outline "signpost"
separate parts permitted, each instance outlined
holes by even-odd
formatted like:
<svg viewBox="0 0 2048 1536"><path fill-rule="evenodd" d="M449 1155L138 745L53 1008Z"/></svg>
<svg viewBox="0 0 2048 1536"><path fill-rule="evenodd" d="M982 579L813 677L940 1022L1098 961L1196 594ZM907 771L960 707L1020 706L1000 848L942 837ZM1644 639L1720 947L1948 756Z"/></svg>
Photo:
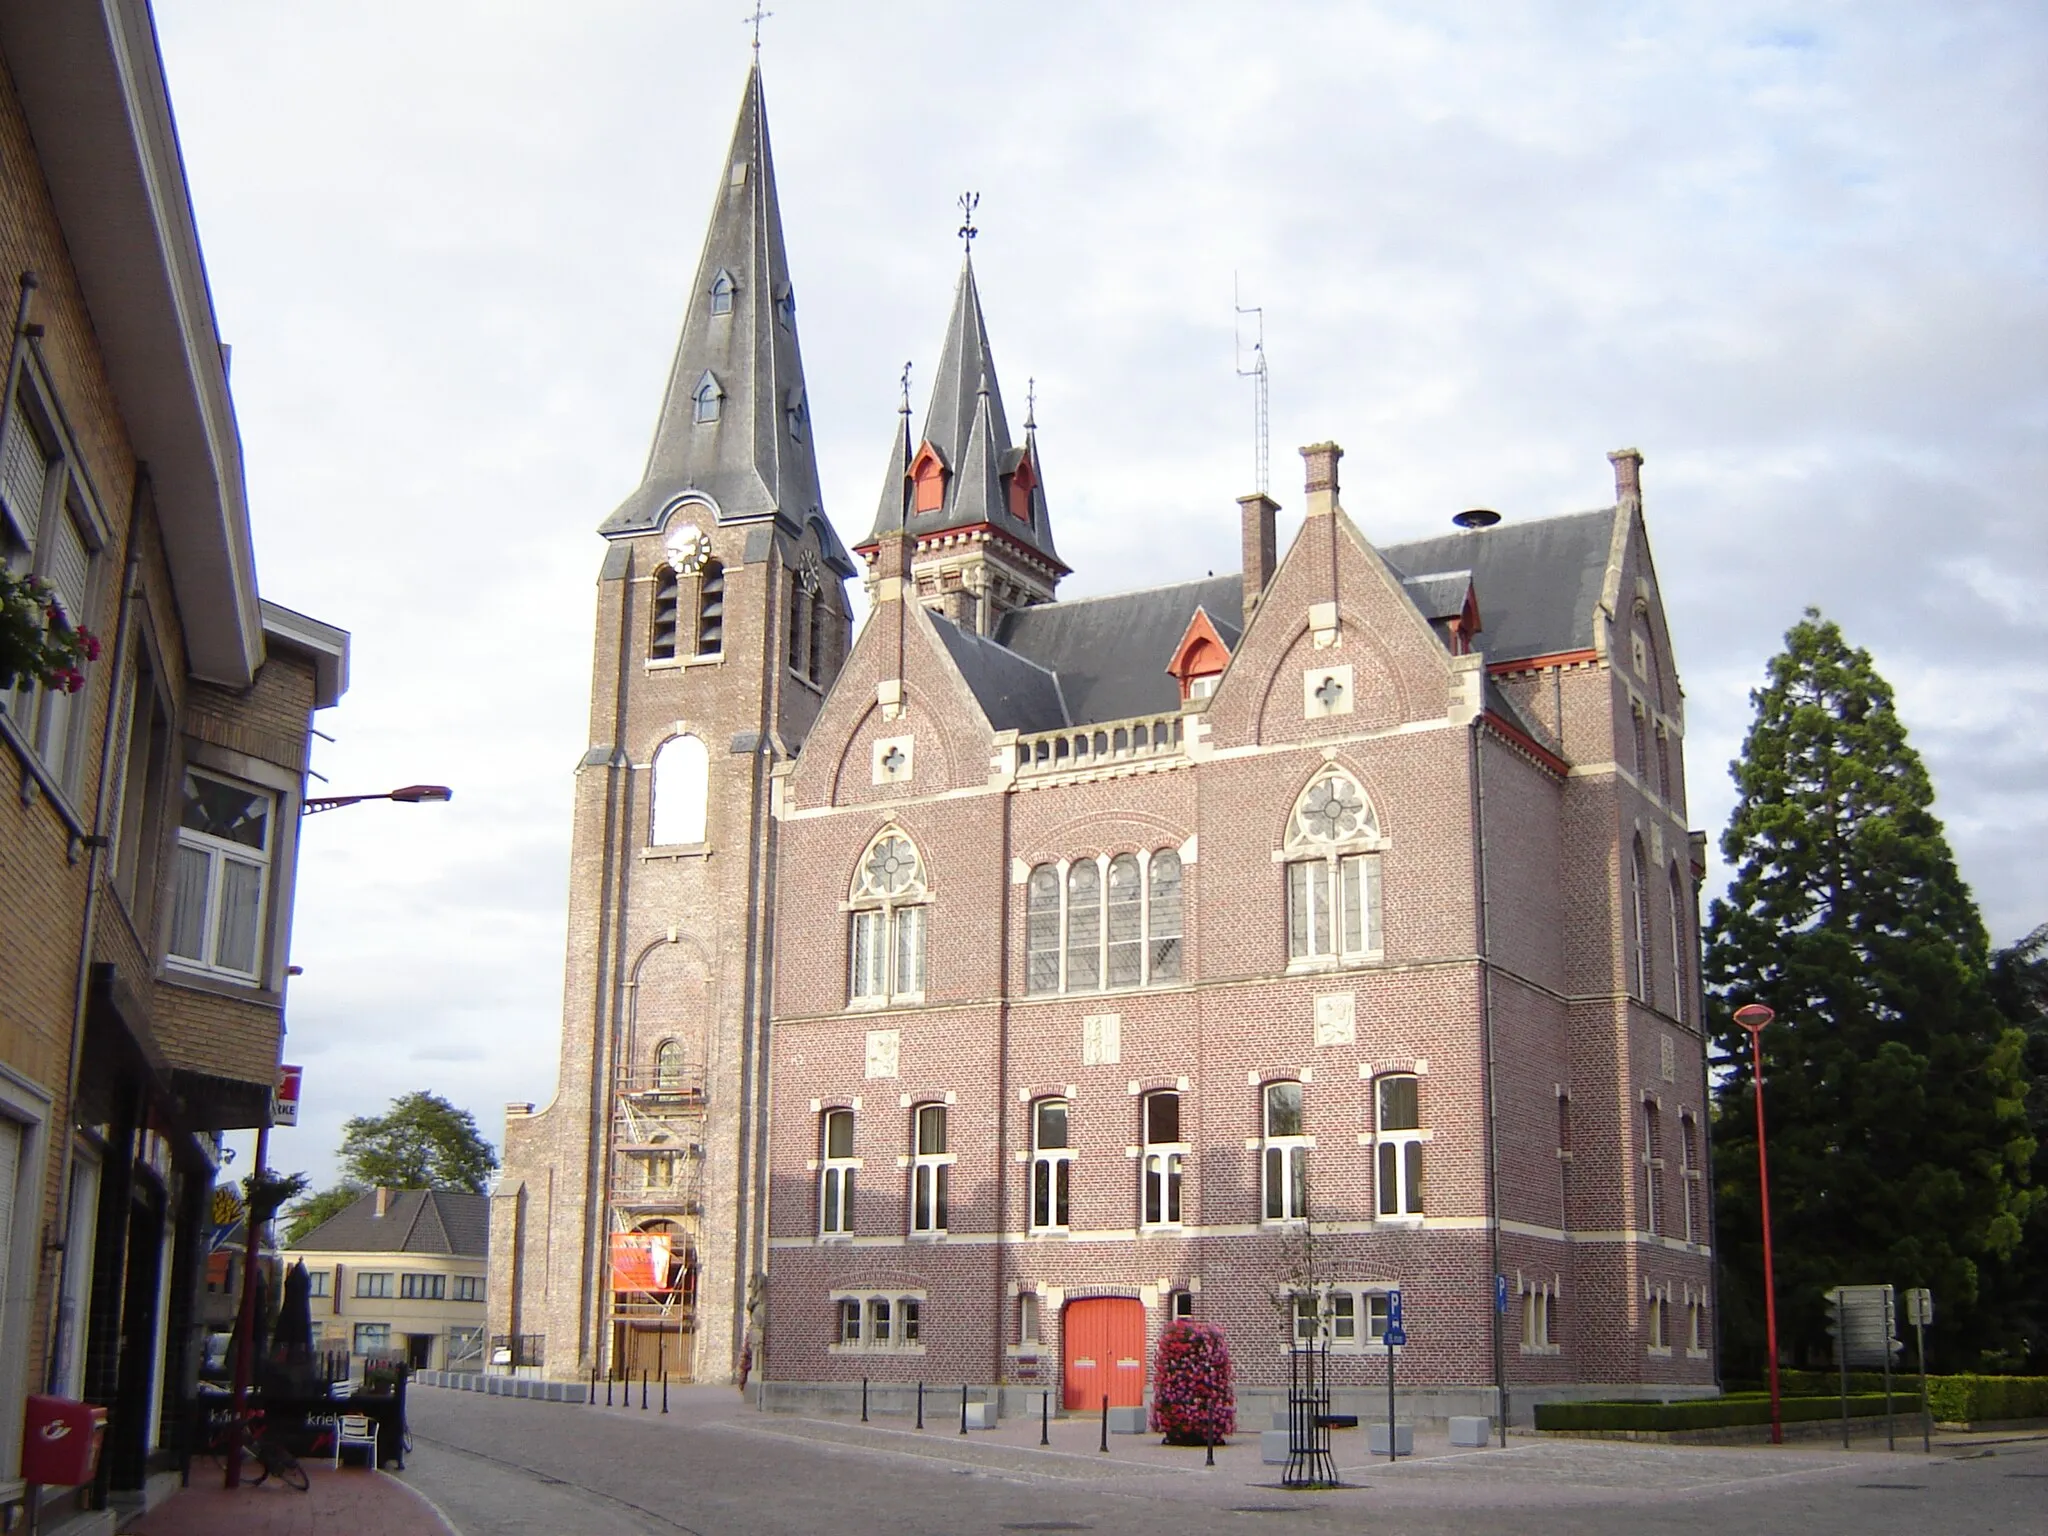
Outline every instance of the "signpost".
<svg viewBox="0 0 2048 1536"><path fill-rule="evenodd" d="M271 1111L272 1124L280 1126L296 1126L302 1076L302 1067L281 1064L278 1069L277 1083L274 1090Z"/></svg>
<svg viewBox="0 0 2048 1536"><path fill-rule="evenodd" d="M1504 1319L1509 1309L1509 1284L1505 1273L1496 1273L1495 1303L1497 1315L1494 1330L1496 1377L1499 1412L1499 1444L1506 1448L1509 1405L1505 1361L1502 1345L1505 1327Z"/></svg>
<svg viewBox="0 0 2048 1536"><path fill-rule="evenodd" d="M1397 1459L1395 1388L1395 1350L1406 1343L1401 1291L1397 1288L1388 1292L1388 1315L1384 1338L1386 1353L1388 1400L1388 1452L1390 1461Z"/></svg>
<svg viewBox="0 0 2048 1536"><path fill-rule="evenodd" d="M1906 1293L1906 1313L1916 1332L1916 1348L1920 1385L1920 1405L1923 1429L1923 1452L1931 1455L1931 1417L1927 1389L1924 1330L1933 1320L1933 1304L1930 1290L1923 1288L1913 1288Z"/></svg>
<svg viewBox="0 0 2048 1536"><path fill-rule="evenodd" d="M1840 1371L1844 1449L1849 1445L1848 1375L1851 1368L1879 1367L1884 1371L1888 1442L1895 1450L1895 1426L1892 1419L1891 1372L1893 1357L1903 1350L1903 1342L1893 1335L1897 1318L1892 1285L1839 1286L1828 1293L1832 1309L1830 1331L1834 1336Z"/></svg>

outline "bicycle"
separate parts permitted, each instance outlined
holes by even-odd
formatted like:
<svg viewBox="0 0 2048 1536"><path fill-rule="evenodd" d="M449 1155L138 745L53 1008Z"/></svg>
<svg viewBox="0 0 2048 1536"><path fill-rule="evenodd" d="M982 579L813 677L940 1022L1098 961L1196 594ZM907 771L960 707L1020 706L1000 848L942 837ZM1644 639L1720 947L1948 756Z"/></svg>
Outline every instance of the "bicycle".
<svg viewBox="0 0 2048 1536"><path fill-rule="evenodd" d="M301 1492L310 1491L310 1478L296 1456L265 1428L263 1410L257 1409L223 1423L209 1438L206 1451L224 1468L238 1444L246 1462L258 1469L248 1485L258 1486L274 1474L286 1485Z"/></svg>

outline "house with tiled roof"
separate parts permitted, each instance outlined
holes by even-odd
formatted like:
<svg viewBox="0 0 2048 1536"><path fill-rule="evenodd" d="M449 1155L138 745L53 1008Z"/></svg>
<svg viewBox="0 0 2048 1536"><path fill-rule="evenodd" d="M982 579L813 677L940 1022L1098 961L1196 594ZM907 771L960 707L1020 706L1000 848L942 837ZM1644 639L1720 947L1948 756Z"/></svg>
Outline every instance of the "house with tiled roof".
<svg viewBox="0 0 2048 1536"><path fill-rule="evenodd" d="M480 1369L485 1357L485 1281L489 1242L489 1201L485 1195L453 1190L396 1190L379 1187L303 1235L282 1253L284 1267L303 1261L310 1276L316 1347L324 1351L346 1350L354 1357L402 1358L416 1369Z"/></svg>

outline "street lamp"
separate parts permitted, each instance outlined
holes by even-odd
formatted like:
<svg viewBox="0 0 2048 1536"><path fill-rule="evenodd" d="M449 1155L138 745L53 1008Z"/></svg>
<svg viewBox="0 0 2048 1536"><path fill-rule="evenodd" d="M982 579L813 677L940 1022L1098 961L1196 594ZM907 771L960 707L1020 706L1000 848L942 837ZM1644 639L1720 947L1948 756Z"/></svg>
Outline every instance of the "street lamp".
<svg viewBox="0 0 2048 1536"><path fill-rule="evenodd" d="M1771 1443L1782 1444L1782 1431L1771 1224L1760 1038L1762 1030L1774 1020L1774 1011L1764 1004L1750 1003L1736 1009L1732 1018L1749 1033L1752 1049L1753 1080L1756 1111L1762 1227L1768 1365L1771 1409Z"/></svg>
<svg viewBox="0 0 2048 1536"><path fill-rule="evenodd" d="M452 790L445 786L420 784L407 786L381 793L309 797L302 802L302 814L308 815L373 800L387 800L403 803L446 802L452 800Z"/></svg>
<svg viewBox="0 0 2048 1536"><path fill-rule="evenodd" d="M251 1372L255 1314L255 1278L259 1254L259 1229L254 1196L262 1189L266 1168L269 1121L267 1114L258 1130L250 1187L252 1196L245 1213L245 1259L236 1330L237 1340L232 1402L236 1429L229 1453L224 1486L235 1489L240 1483L243 1442L240 1427L246 1414ZM304 798L301 815L309 815L377 799L405 803L446 802L452 799L452 790L446 786L417 784L379 793Z"/></svg>

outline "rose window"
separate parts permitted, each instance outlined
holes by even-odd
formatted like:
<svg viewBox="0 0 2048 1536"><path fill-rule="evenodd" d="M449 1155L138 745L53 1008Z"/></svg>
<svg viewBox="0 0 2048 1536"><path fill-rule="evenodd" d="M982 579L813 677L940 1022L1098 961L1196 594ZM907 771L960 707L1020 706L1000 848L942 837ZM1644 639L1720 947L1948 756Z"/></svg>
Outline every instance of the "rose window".
<svg viewBox="0 0 2048 1536"><path fill-rule="evenodd" d="M899 895L917 883L919 874L917 854L909 841L892 835L881 840L872 848L865 865L865 882L870 891L885 896Z"/></svg>
<svg viewBox="0 0 2048 1536"><path fill-rule="evenodd" d="M1301 803L1298 813L1299 825L1306 836L1318 842L1340 842L1369 831L1370 811L1358 787L1347 778L1332 776L1311 786Z"/></svg>

